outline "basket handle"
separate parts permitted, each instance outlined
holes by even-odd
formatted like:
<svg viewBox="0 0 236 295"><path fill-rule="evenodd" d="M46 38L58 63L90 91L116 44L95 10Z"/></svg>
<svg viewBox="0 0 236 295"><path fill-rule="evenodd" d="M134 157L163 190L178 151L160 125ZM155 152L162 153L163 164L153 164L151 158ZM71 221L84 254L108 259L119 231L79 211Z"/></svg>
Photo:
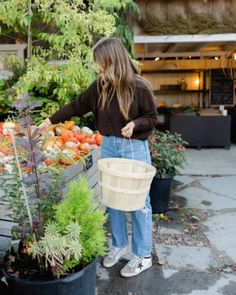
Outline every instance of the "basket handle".
<svg viewBox="0 0 236 295"><path fill-rule="evenodd" d="M132 141L130 137L129 138L130 146L131 148L132 160L134 160L134 155ZM126 138L124 136L123 140L122 149L122 158L124 158L124 146Z"/></svg>

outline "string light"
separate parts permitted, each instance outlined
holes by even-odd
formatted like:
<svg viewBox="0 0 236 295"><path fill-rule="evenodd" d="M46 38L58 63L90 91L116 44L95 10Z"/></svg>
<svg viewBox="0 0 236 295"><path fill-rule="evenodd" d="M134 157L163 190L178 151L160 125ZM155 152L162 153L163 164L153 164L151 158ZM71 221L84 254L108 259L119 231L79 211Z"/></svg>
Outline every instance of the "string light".
<svg viewBox="0 0 236 295"><path fill-rule="evenodd" d="M199 85L200 84L200 80L198 79L196 79L195 82L196 85Z"/></svg>
<svg viewBox="0 0 236 295"><path fill-rule="evenodd" d="M156 57L155 60L156 61L160 60L160 57Z"/></svg>

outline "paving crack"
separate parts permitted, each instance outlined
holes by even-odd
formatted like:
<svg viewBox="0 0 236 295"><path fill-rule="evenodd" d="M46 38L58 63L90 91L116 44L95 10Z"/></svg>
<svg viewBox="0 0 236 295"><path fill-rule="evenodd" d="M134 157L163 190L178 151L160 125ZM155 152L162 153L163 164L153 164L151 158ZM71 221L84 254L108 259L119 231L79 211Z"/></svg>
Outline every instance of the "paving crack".
<svg viewBox="0 0 236 295"><path fill-rule="evenodd" d="M236 200L236 198L228 195L219 193L211 190L205 187L201 182L201 180L195 179L193 181L185 185L180 186L182 187L177 187L174 189L173 190L174 193L179 192L190 187L200 188L206 192L214 194L217 196L225 197L226 198L232 200Z"/></svg>

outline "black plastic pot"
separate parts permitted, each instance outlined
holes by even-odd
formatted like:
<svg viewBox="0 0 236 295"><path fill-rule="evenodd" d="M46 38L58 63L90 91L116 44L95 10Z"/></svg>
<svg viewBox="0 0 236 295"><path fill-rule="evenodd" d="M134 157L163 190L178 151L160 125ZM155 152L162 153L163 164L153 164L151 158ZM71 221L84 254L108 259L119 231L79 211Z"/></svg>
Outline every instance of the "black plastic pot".
<svg viewBox="0 0 236 295"><path fill-rule="evenodd" d="M168 175L167 175L162 178L158 175L155 175L151 184L150 192L150 196L152 209L152 213L165 213L168 209L171 192L172 185L174 174L170 174Z"/></svg>
<svg viewBox="0 0 236 295"><path fill-rule="evenodd" d="M3 295L8 295L7 285L1 280L3 275L2 272L2 270L0 270L0 294Z"/></svg>
<svg viewBox="0 0 236 295"><path fill-rule="evenodd" d="M38 281L29 281L17 278L11 276L3 270L3 273L8 283L9 287L8 294L11 295L95 295L96 281L96 259L86 267L80 271L76 273L65 278L60 279L52 281L46 281L42 282Z"/></svg>

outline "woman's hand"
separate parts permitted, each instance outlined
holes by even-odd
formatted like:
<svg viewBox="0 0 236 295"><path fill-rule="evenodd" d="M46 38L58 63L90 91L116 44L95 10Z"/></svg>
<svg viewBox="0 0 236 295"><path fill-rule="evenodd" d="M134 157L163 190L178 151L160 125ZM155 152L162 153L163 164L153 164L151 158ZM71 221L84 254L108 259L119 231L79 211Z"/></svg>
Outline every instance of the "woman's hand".
<svg viewBox="0 0 236 295"><path fill-rule="evenodd" d="M124 137L128 137L128 138L132 136L135 125L136 124L132 121L128 123L125 127L121 129L121 132Z"/></svg>

